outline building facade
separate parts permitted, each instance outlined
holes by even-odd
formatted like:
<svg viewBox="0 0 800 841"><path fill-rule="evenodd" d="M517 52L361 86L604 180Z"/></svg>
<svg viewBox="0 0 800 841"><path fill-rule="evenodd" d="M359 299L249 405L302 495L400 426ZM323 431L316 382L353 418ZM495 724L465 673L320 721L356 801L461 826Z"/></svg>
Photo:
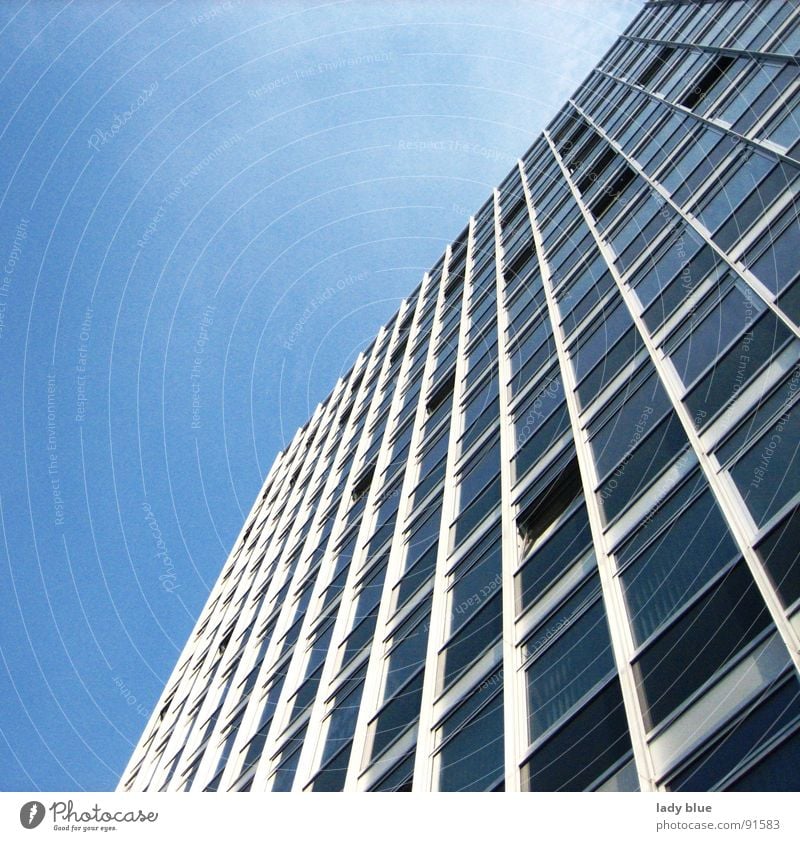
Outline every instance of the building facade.
<svg viewBox="0 0 800 841"><path fill-rule="evenodd" d="M797 455L800 420L800 228L796 201L800 158L800 7L785 0L647 3L599 64L277 459L124 775L120 790L218 791L597 790L796 790L800 785L800 472Z"/></svg>

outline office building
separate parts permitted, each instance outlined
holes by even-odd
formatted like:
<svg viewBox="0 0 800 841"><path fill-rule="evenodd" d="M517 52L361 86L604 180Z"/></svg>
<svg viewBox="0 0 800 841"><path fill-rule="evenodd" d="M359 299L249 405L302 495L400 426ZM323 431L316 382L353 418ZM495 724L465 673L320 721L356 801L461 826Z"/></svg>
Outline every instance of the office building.
<svg viewBox="0 0 800 841"><path fill-rule="evenodd" d="M793 1L649 2L429 272L276 461L120 783L121 790L331 791L524 790L796 790L800 782L800 466L797 459L800 379L800 228L796 201L800 163L800 9Z"/></svg>

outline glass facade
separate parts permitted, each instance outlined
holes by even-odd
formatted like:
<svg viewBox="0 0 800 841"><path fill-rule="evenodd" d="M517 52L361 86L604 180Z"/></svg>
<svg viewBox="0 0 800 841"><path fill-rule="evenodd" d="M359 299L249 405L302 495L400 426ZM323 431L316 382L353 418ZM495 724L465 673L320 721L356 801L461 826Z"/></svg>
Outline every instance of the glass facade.
<svg viewBox="0 0 800 841"><path fill-rule="evenodd" d="M800 172L800 7L784 0L649 1L599 64L277 459L121 782L121 790L219 791L600 790L797 790L800 786L800 513L800 258L797 197Z"/></svg>

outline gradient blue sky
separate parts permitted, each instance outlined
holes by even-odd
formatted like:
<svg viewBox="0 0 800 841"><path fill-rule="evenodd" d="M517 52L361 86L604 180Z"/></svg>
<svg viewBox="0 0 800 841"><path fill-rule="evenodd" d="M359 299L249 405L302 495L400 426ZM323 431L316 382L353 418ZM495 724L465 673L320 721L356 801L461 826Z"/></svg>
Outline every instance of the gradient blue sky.
<svg viewBox="0 0 800 841"><path fill-rule="evenodd" d="M0 6L0 406L4 441L0 453L0 790L105 790L114 788L274 457L488 195L639 9L639 0L402 2L345 0L330 2L154 1L4 2ZM158 556L152 524L157 524L169 560Z"/></svg>

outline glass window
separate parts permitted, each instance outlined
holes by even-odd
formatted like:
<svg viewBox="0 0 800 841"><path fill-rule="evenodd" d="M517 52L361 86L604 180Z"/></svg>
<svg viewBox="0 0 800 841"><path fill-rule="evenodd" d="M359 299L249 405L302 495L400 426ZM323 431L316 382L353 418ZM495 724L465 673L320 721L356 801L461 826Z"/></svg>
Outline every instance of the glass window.
<svg viewBox="0 0 800 841"><path fill-rule="evenodd" d="M800 598L800 507L795 507L771 532L757 547L757 554L766 568L784 606L789 607Z"/></svg>
<svg viewBox="0 0 800 841"><path fill-rule="evenodd" d="M462 559L452 576L453 583L450 593L450 633L457 631L501 584L501 538L499 528L492 528L488 535Z"/></svg>
<svg viewBox="0 0 800 841"><path fill-rule="evenodd" d="M771 623L768 612L744 562L740 562L717 584L687 611L640 656L633 665L648 727L653 727L688 698Z"/></svg>
<svg viewBox="0 0 800 841"><path fill-rule="evenodd" d="M642 305L647 307L677 279L690 288L683 293L690 291L707 272L708 267L704 266L701 273L691 271L697 262L698 252L703 246L702 238L687 224L671 234L652 256L646 257L644 262L636 271L631 282Z"/></svg>
<svg viewBox="0 0 800 841"><path fill-rule="evenodd" d="M601 512L606 523L610 522L638 498L646 487L682 452L688 447L688 440L674 411L670 411L663 420L653 427L650 431L620 463L614 471L602 482L597 491Z"/></svg>
<svg viewBox="0 0 800 841"><path fill-rule="evenodd" d="M783 729L800 719L800 686L796 678L791 676L780 688L738 720L673 778L668 785L670 791L713 791L732 770L760 752L769 741ZM795 790L800 783L800 778L790 774L795 781L791 790ZM795 768L800 769L800 763L795 763ZM773 786L766 790L779 790Z"/></svg>
<svg viewBox="0 0 800 841"><path fill-rule="evenodd" d="M781 65L763 62L757 62L753 68L749 76L737 84L727 99L714 113L714 117L730 125L736 122L752 105L757 98L772 82L780 70Z"/></svg>
<svg viewBox="0 0 800 841"><path fill-rule="evenodd" d="M515 576L517 593L517 611L520 613L536 602L550 586L555 581L564 575L573 565L593 544L585 505L582 501L579 508L567 518L563 522L543 543L534 549Z"/></svg>
<svg viewBox="0 0 800 841"><path fill-rule="evenodd" d="M439 791L484 791L493 786L504 773L504 731L502 693L497 693L474 716L453 735L449 736L447 720L441 730L450 737L439 752ZM478 696L491 694L485 689L478 688L473 695ZM469 704L470 698L462 703Z"/></svg>
<svg viewBox="0 0 800 841"><path fill-rule="evenodd" d="M500 459L500 443L498 438L488 448L477 452L460 472L460 477L457 509L462 512L466 507L486 485L499 469Z"/></svg>
<svg viewBox="0 0 800 841"><path fill-rule="evenodd" d="M424 672L420 671L415 678L405 685L402 691L386 704L372 721L369 728L372 743L370 755L372 762L393 742L418 720L422 693L423 676Z"/></svg>
<svg viewBox="0 0 800 841"><path fill-rule="evenodd" d="M466 451L499 416L499 399L497 373L497 368L494 364L490 377L469 397L464 409L464 431L461 445L462 451Z"/></svg>
<svg viewBox="0 0 800 841"><path fill-rule="evenodd" d="M731 560L737 556L738 550L721 515L710 491L706 491L697 498L648 545L632 565L626 567L621 576L627 604L636 640L639 645L673 615L675 611Z"/></svg>
<svg viewBox="0 0 800 841"><path fill-rule="evenodd" d="M751 445L749 450L730 470L731 475L758 526L765 524L784 505L793 500L800 489L800 456L797 443L800 438L800 412L794 404Z"/></svg>
<svg viewBox="0 0 800 841"><path fill-rule="evenodd" d="M442 670L442 688L446 689L462 674L472 666L484 651L500 639L502 635L502 600L499 580L486 585L491 594L482 605L448 642L440 658L440 666Z"/></svg>
<svg viewBox="0 0 800 841"><path fill-rule="evenodd" d="M743 388L758 372L763 364L774 357L791 336L789 330L768 310L755 320L739 342L730 347L688 393L685 400L697 427L701 428Z"/></svg>
<svg viewBox="0 0 800 841"><path fill-rule="evenodd" d="M718 185L711 195L701 201L700 205L693 212L709 231L714 231L757 186L760 181L773 167L773 161L757 152L738 156L725 175L718 181Z"/></svg>
<svg viewBox="0 0 800 841"><path fill-rule="evenodd" d="M634 154L636 158L648 174L653 174L661 164L684 139L688 130L695 121L689 116L676 111L670 111L665 121L641 149Z"/></svg>
<svg viewBox="0 0 800 841"><path fill-rule="evenodd" d="M602 359L608 351L614 344L633 323L627 309L616 295L613 304L603 309L598 320L599 324L592 333L581 335L573 346L569 350L577 380L581 380L598 361Z"/></svg>
<svg viewBox="0 0 800 841"><path fill-rule="evenodd" d="M798 74L798 68L791 64L783 66L763 88L746 110L733 124L732 130L740 134L748 134L753 125L764 115L777 99L782 98L787 86L794 83Z"/></svg>
<svg viewBox="0 0 800 841"><path fill-rule="evenodd" d="M404 623L394 636L392 649L386 661L386 675L383 696L384 700L392 697L411 675L424 666L426 653L429 627L429 606L425 606Z"/></svg>
<svg viewBox="0 0 800 841"><path fill-rule="evenodd" d="M616 375L629 362L643 349L644 345L638 330L632 324L607 353L601 356L599 361L578 385L577 394L581 408L585 408L599 395L602 390ZM626 311L625 316L629 318Z"/></svg>
<svg viewBox="0 0 800 841"><path fill-rule="evenodd" d="M778 224L769 231L758 245L750 250L751 254L767 246L760 255L753 260L747 255L746 260L751 271L772 291L777 293L788 286L797 276L800 271L797 256L800 251L800 227L793 208L788 215L788 223L780 231Z"/></svg>
<svg viewBox="0 0 800 841"><path fill-rule="evenodd" d="M287 792L291 790L299 758L300 750L304 741L307 724L300 729L283 746L276 760L276 769L271 778L271 791Z"/></svg>
<svg viewBox="0 0 800 841"><path fill-rule="evenodd" d="M541 652L527 669L529 739L533 743L580 701L593 687L614 671L614 662L602 599L597 599L579 618L568 621L566 628L553 629L557 636Z"/></svg>
<svg viewBox="0 0 800 841"><path fill-rule="evenodd" d="M522 769L522 786L525 791L580 791L592 788L605 776L609 769L618 765L630 754L631 745L619 682L615 677L611 682L535 752Z"/></svg>
<svg viewBox="0 0 800 841"><path fill-rule="evenodd" d="M766 127L758 132L762 138L770 141L787 150L791 149L800 137L800 94L795 94L786 106L775 115Z"/></svg>
<svg viewBox="0 0 800 841"><path fill-rule="evenodd" d="M695 130L682 150L665 168L659 175L659 181L671 194L680 187L697 165L708 158L714 148L724 136L722 131L703 125Z"/></svg>
<svg viewBox="0 0 800 841"><path fill-rule="evenodd" d="M653 370L643 382L628 381L622 391L618 392L599 417L589 425L590 443L594 456L597 475L604 478L665 414L672 406L659 379Z"/></svg>
<svg viewBox="0 0 800 841"><path fill-rule="evenodd" d="M529 413L524 420L524 424L518 424L518 441L522 444L512 459L513 481L518 482L539 463L546 453L552 451L564 434L570 431L570 418L566 403L563 399L552 401L553 411L541 416Z"/></svg>
<svg viewBox="0 0 800 841"><path fill-rule="evenodd" d="M747 295L734 285L723 292L716 300L711 299L712 308L704 307L698 312L693 310L680 326L678 334L685 337L676 345L674 339L667 344L670 358L682 382L688 386L725 350L734 339L748 329L763 306L748 288Z"/></svg>

